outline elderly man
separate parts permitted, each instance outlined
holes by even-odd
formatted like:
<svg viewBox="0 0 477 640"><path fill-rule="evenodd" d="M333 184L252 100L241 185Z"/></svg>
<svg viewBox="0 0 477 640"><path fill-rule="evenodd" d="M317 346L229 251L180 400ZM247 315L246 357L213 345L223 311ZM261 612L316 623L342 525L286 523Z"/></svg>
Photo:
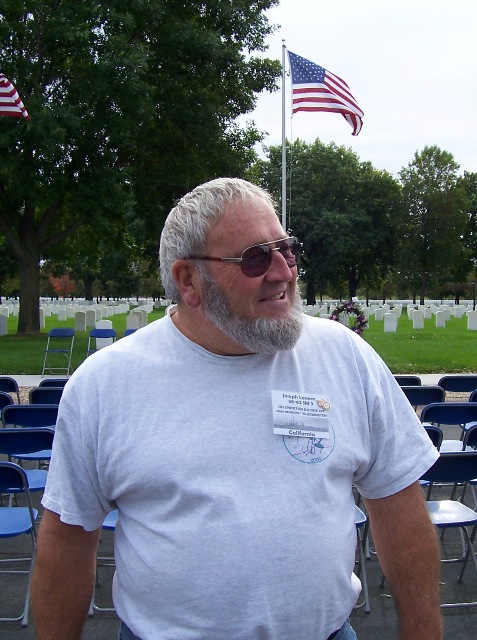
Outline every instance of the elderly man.
<svg viewBox="0 0 477 640"><path fill-rule="evenodd" d="M161 278L167 295L176 303L162 319L92 356L78 369L64 391L59 413L32 588L33 610L39 640L79 638L92 593L97 545L104 516L115 507L120 512L115 537L114 605L122 623L119 637L127 640L350 640L356 637L347 620L361 589L354 572L355 539L353 486L361 493L370 517L375 545L399 612L401 640L440 640L438 544L417 481L438 455L389 371L364 340L338 323L302 315L297 283L298 241L283 231L268 193L241 179L217 179L193 189L169 214L160 241Z"/></svg>

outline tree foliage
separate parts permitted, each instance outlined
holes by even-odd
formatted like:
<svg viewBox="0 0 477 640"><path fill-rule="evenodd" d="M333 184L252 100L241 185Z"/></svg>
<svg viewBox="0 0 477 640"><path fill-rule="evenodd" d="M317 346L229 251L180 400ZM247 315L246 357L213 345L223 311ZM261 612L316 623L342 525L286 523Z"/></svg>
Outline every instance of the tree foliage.
<svg viewBox="0 0 477 640"><path fill-rule="evenodd" d="M39 273L41 260L49 258L52 251L86 225L136 218L144 223L136 227L145 251L156 245L163 219L173 200L198 183L221 174L241 175L254 158L252 148L262 136L251 123L241 130L234 123L237 116L252 110L258 92L273 89L280 70L279 62L254 56L252 52L265 50L265 38L272 29L264 12L278 0L235 1L125 0L0 0L0 68L16 86L31 116L31 122L0 117L0 230L10 245L17 260L20 278L20 301L19 334L39 330Z"/></svg>
<svg viewBox="0 0 477 640"><path fill-rule="evenodd" d="M402 277L406 278L410 289L420 290L420 299L422 305L429 284L460 278L468 269L463 250L463 236L467 222L465 208L466 201L464 190L458 186L458 166L451 153L434 146L427 146L420 152L416 152L412 162L400 171L405 207L405 211L399 226L400 245L399 260L399 270Z"/></svg>
<svg viewBox="0 0 477 640"><path fill-rule="evenodd" d="M399 213L401 202L399 186L389 173L376 170L369 162L361 162L352 150L337 146L333 143L326 145L318 139L311 145L297 139L288 149L287 167L290 198L290 226L303 242L305 250L304 263L301 273L307 284L307 298L309 303L314 303L316 291L330 290L338 297L356 295L358 286L373 283L385 274L393 258L393 229L391 221ZM281 196L280 178L281 148L272 146L268 151L269 161L261 161L254 167L253 175L280 200Z"/></svg>

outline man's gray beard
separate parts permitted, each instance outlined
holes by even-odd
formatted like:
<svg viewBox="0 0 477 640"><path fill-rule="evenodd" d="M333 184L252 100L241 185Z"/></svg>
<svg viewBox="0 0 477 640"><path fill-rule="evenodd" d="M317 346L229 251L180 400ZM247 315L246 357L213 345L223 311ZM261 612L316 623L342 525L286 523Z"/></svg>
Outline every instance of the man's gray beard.
<svg viewBox="0 0 477 640"><path fill-rule="evenodd" d="M281 350L288 350L293 348L301 334L303 323L301 298L296 291L290 315L286 317L273 319L267 318L246 319L235 316L231 311L224 296L202 264L199 268L202 287L202 301L206 317L221 331L236 343L253 353L274 353Z"/></svg>

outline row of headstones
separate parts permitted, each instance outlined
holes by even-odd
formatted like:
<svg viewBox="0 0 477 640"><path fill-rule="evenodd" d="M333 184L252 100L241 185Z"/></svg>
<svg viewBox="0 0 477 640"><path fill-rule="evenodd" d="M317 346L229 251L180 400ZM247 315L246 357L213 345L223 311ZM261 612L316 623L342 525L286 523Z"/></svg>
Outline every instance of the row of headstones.
<svg viewBox="0 0 477 640"><path fill-rule="evenodd" d="M436 327L446 327L446 322L452 316L458 318L467 317L467 330L477 330L477 311L472 310L472 305L460 305L456 306L442 305L419 306L416 308L411 305L407 305L407 314L410 320L412 320L414 329L424 329L424 319L430 319L435 316ZM397 332L398 320L402 313L404 307L400 304L396 304L393 308L388 304L380 305L361 306L363 314L367 319L373 314L376 321L384 321L384 332ZM332 303L329 308L327 304L310 306L304 306L305 313L312 316L318 316L328 318L334 303Z"/></svg>
<svg viewBox="0 0 477 640"><path fill-rule="evenodd" d="M66 321L68 318L75 317L75 331L85 331L90 328L112 328L112 322L108 320L104 327L101 323L105 321L104 311L104 307L87 307L86 310L76 310L73 315L68 315L65 308L65 314L58 313L58 321ZM150 302L139 307L132 309L126 318L126 329L137 329L146 325L148 313L152 311L154 303ZM4 313L0 313L0 336L7 335L8 331L7 322L8 318L8 314ZM40 307L40 328L45 328L45 318L51 314L50 310ZM130 310L127 305L117 305L122 307L121 313L126 313ZM106 314L110 316L114 314L110 313Z"/></svg>
<svg viewBox="0 0 477 640"><path fill-rule="evenodd" d="M424 320L432 318L432 314L426 314L422 309L413 309L409 316L413 323L413 329L424 329ZM384 332L397 332L398 315L392 311L391 311L384 314L383 318L384 322ZM445 328L447 320L450 318L449 310L442 309L435 312L435 326L438 328ZM470 310L466 312L467 322L467 330L477 330L477 311Z"/></svg>

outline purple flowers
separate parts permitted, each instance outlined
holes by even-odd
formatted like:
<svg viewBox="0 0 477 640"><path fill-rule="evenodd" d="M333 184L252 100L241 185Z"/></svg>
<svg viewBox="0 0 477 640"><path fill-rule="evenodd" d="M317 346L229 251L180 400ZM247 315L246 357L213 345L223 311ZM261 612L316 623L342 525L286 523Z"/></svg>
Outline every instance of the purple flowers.
<svg viewBox="0 0 477 640"><path fill-rule="evenodd" d="M341 304L332 311L329 318L334 321L341 322L340 315L346 313L348 316L355 315L355 320L353 325L348 327L353 331L362 337L363 330L368 326L368 322L361 309L358 305L350 301Z"/></svg>

